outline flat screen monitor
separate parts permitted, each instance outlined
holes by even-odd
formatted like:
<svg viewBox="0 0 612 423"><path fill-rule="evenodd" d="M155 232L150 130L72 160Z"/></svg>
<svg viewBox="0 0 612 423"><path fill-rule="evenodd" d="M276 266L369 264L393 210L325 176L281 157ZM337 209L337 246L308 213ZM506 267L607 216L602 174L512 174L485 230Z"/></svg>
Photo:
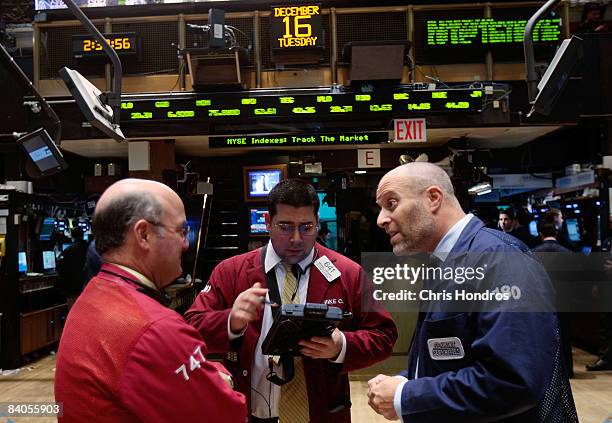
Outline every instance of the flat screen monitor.
<svg viewBox="0 0 612 423"><path fill-rule="evenodd" d="M68 167L61 152L55 144L45 129L41 128L18 139L17 142L38 170L42 176L50 175L62 171Z"/></svg>
<svg viewBox="0 0 612 423"><path fill-rule="evenodd" d="M578 242L582 239L581 238L579 230L578 220L574 218L570 218L565 220L566 224L568 233L568 238L573 242Z"/></svg>
<svg viewBox="0 0 612 423"><path fill-rule="evenodd" d="M48 217L44 218L41 224L40 230L40 234L39 238L41 241L45 241L50 240L55 228L55 219L51 217Z"/></svg>
<svg viewBox="0 0 612 423"><path fill-rule="evenodd" d="M250 207L249 210L249 231L251 235L267 235L268 233L265 222L265 217L268 212L267 207Z"/></svg>
<svg viewBox="0 0 612 423"><path fill-rule="evenodd" d="M272 165L270 166L252 166L243 168L244 182L245 201L260 201L265 200L274 186L287 177L287 165Z"/></svg>
<svg viewBox="0 0 612 423"><path fill-rule="evenodd" d="M536 111L543 115L549 115L561 94L575 67L581 61L583 53L582 44L582 39L575 35L563 41L538 84L538 93L535 100L532 111Z"/></svg>
<svg viewBox="0 0 612 423"><path fill-rule="evenodd" d="M46 270L53 270L56 268L55 253L54 251L43 251L42 253L43 269Z"/></svg>
<svg viewBox="0 0 612 423"><path fill-rule="evenodd" d="M26 253L24 252L18 252L18 272L23 273L27 272L27 262Z"/></svg>
<svg viewBox="0 0 612 423"><path fill-rule="evenodd" d="M537 220L532 220L529 224L529 231L530 235L534 237L538 237L539 235L537 225Z"/></svg>
<svg viewBox="0 0 612 423"><path fill-rule="evenodd" d="M77 71L66 67L59 69L59 73L76 102L81 111L90 124L98 129L111 138L119 142L125 141L125 137L118 126L114 127L113 120L114 112L113 108L108 105L103 103L101 99L102 92Z"/></svg>

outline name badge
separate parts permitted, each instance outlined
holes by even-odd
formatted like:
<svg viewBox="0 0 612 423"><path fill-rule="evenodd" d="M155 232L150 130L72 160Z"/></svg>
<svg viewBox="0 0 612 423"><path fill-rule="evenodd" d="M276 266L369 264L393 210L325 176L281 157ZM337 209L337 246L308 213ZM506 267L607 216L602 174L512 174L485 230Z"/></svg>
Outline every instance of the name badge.
<svg viewBox="0 0 612 423"><path fill-rule="evenodd" d="M427 343L430 356L433 360L453 360L465 358L465 353L460 339L456 337L448 337L446 338L436 338L428 339Z"/></svg>
<svg viewBox="0 0 612 423"><path fill-rule="evenodd" d="M341 273L328 258L324 255L322 256L314 262L315 267L321 272L328 282L331 282L337 278L341 275Z"/></svg>

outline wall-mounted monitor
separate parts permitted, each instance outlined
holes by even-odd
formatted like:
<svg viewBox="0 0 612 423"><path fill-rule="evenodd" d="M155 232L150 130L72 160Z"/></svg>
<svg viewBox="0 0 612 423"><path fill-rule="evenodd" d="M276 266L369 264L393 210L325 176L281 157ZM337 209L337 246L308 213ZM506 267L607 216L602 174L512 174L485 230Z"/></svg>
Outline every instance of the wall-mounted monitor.
<svg viewBox="0 0 612 423"><path fill-rule="evenodd" d="M18 272L21 273L26 273L27 271L27 263L26 252L18 252Z"/></svg>
<svg viewBox="0 0 612 423"><path fill-rule="evenodd" d="M62 171L68 167L61 152L55 144L45 129L41 128L22 137L17 140L18 144L30 159L42 176L50 175Z"/></svg>
<svg viewBox="0 0 612 423"><path fill-rule="evenodd" d="M279 165L249 166L243 168L244 188L245 202L261 201L265 201L272 188L282 180L287 178L287 164L283 164Z"/></svg>
<svg viewBox="0 0 612 423"><path fill-rule="evenodd" d="M250 235L259 236L267 235L268 233L265 222L265 217L268 212L267 207L249 207L249 231Z"/></svg>
<svg viewBox="0 0 612 423"><path fill-rule="evenodd" d="M55 252L53 251L43 251L42 253L42 257L43 269L47 271L50 271L56 269Z"/></svg>
<svg viewBox="0 0 612 423"><path fill-rule="evenodd" d="M55 218L49 217L45 217L42 222L40 228L40 232L39 239L42 241L46 241L50 240L53 233L55 229Z"/></svg>

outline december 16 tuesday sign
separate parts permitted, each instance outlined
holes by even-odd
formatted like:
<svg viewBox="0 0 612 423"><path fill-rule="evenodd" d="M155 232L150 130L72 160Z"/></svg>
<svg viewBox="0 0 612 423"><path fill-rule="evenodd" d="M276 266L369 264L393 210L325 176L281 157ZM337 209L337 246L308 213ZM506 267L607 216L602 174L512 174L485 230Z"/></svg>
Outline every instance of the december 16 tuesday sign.
<svg viewBox="0 0 612 423"><path fill-rule="evenodd" d="M293 49L297 48L301 49L313 47L319 47L323 45L323 41L321 25L321 9L320 4L309 4L311 5L288 6L272 6L270 18L271 44L271 49Z"/></svg>

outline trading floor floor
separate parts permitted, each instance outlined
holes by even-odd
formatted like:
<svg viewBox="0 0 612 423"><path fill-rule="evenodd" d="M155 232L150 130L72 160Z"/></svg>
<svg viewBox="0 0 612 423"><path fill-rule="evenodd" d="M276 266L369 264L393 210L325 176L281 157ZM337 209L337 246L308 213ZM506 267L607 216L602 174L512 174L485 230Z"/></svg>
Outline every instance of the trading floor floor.
<svg viewBox="0 0 612 423"><path fill-rule="evenodd" d="M584 370L584 365L594 360L594 356L578 349L574 349L574 360L575 378L571 380L574 395L581 423L603 423L609 416L612 420L612 371L592 373ZM55 356L51 355L29 365L16 374L0 376L0 402L36 402L53 401L53 382L55 366ZM354 423L361 423L384 422L384 418L376 415L367 405L366 393L367 389L367 379L373 375L361 373L351 376L352 410L352 419ZM12 421L16 423L24 422L41 423L54 422L54 418L9 418L0 416L0 423ZM399 358L394 357L396 364Z"/></svg>

